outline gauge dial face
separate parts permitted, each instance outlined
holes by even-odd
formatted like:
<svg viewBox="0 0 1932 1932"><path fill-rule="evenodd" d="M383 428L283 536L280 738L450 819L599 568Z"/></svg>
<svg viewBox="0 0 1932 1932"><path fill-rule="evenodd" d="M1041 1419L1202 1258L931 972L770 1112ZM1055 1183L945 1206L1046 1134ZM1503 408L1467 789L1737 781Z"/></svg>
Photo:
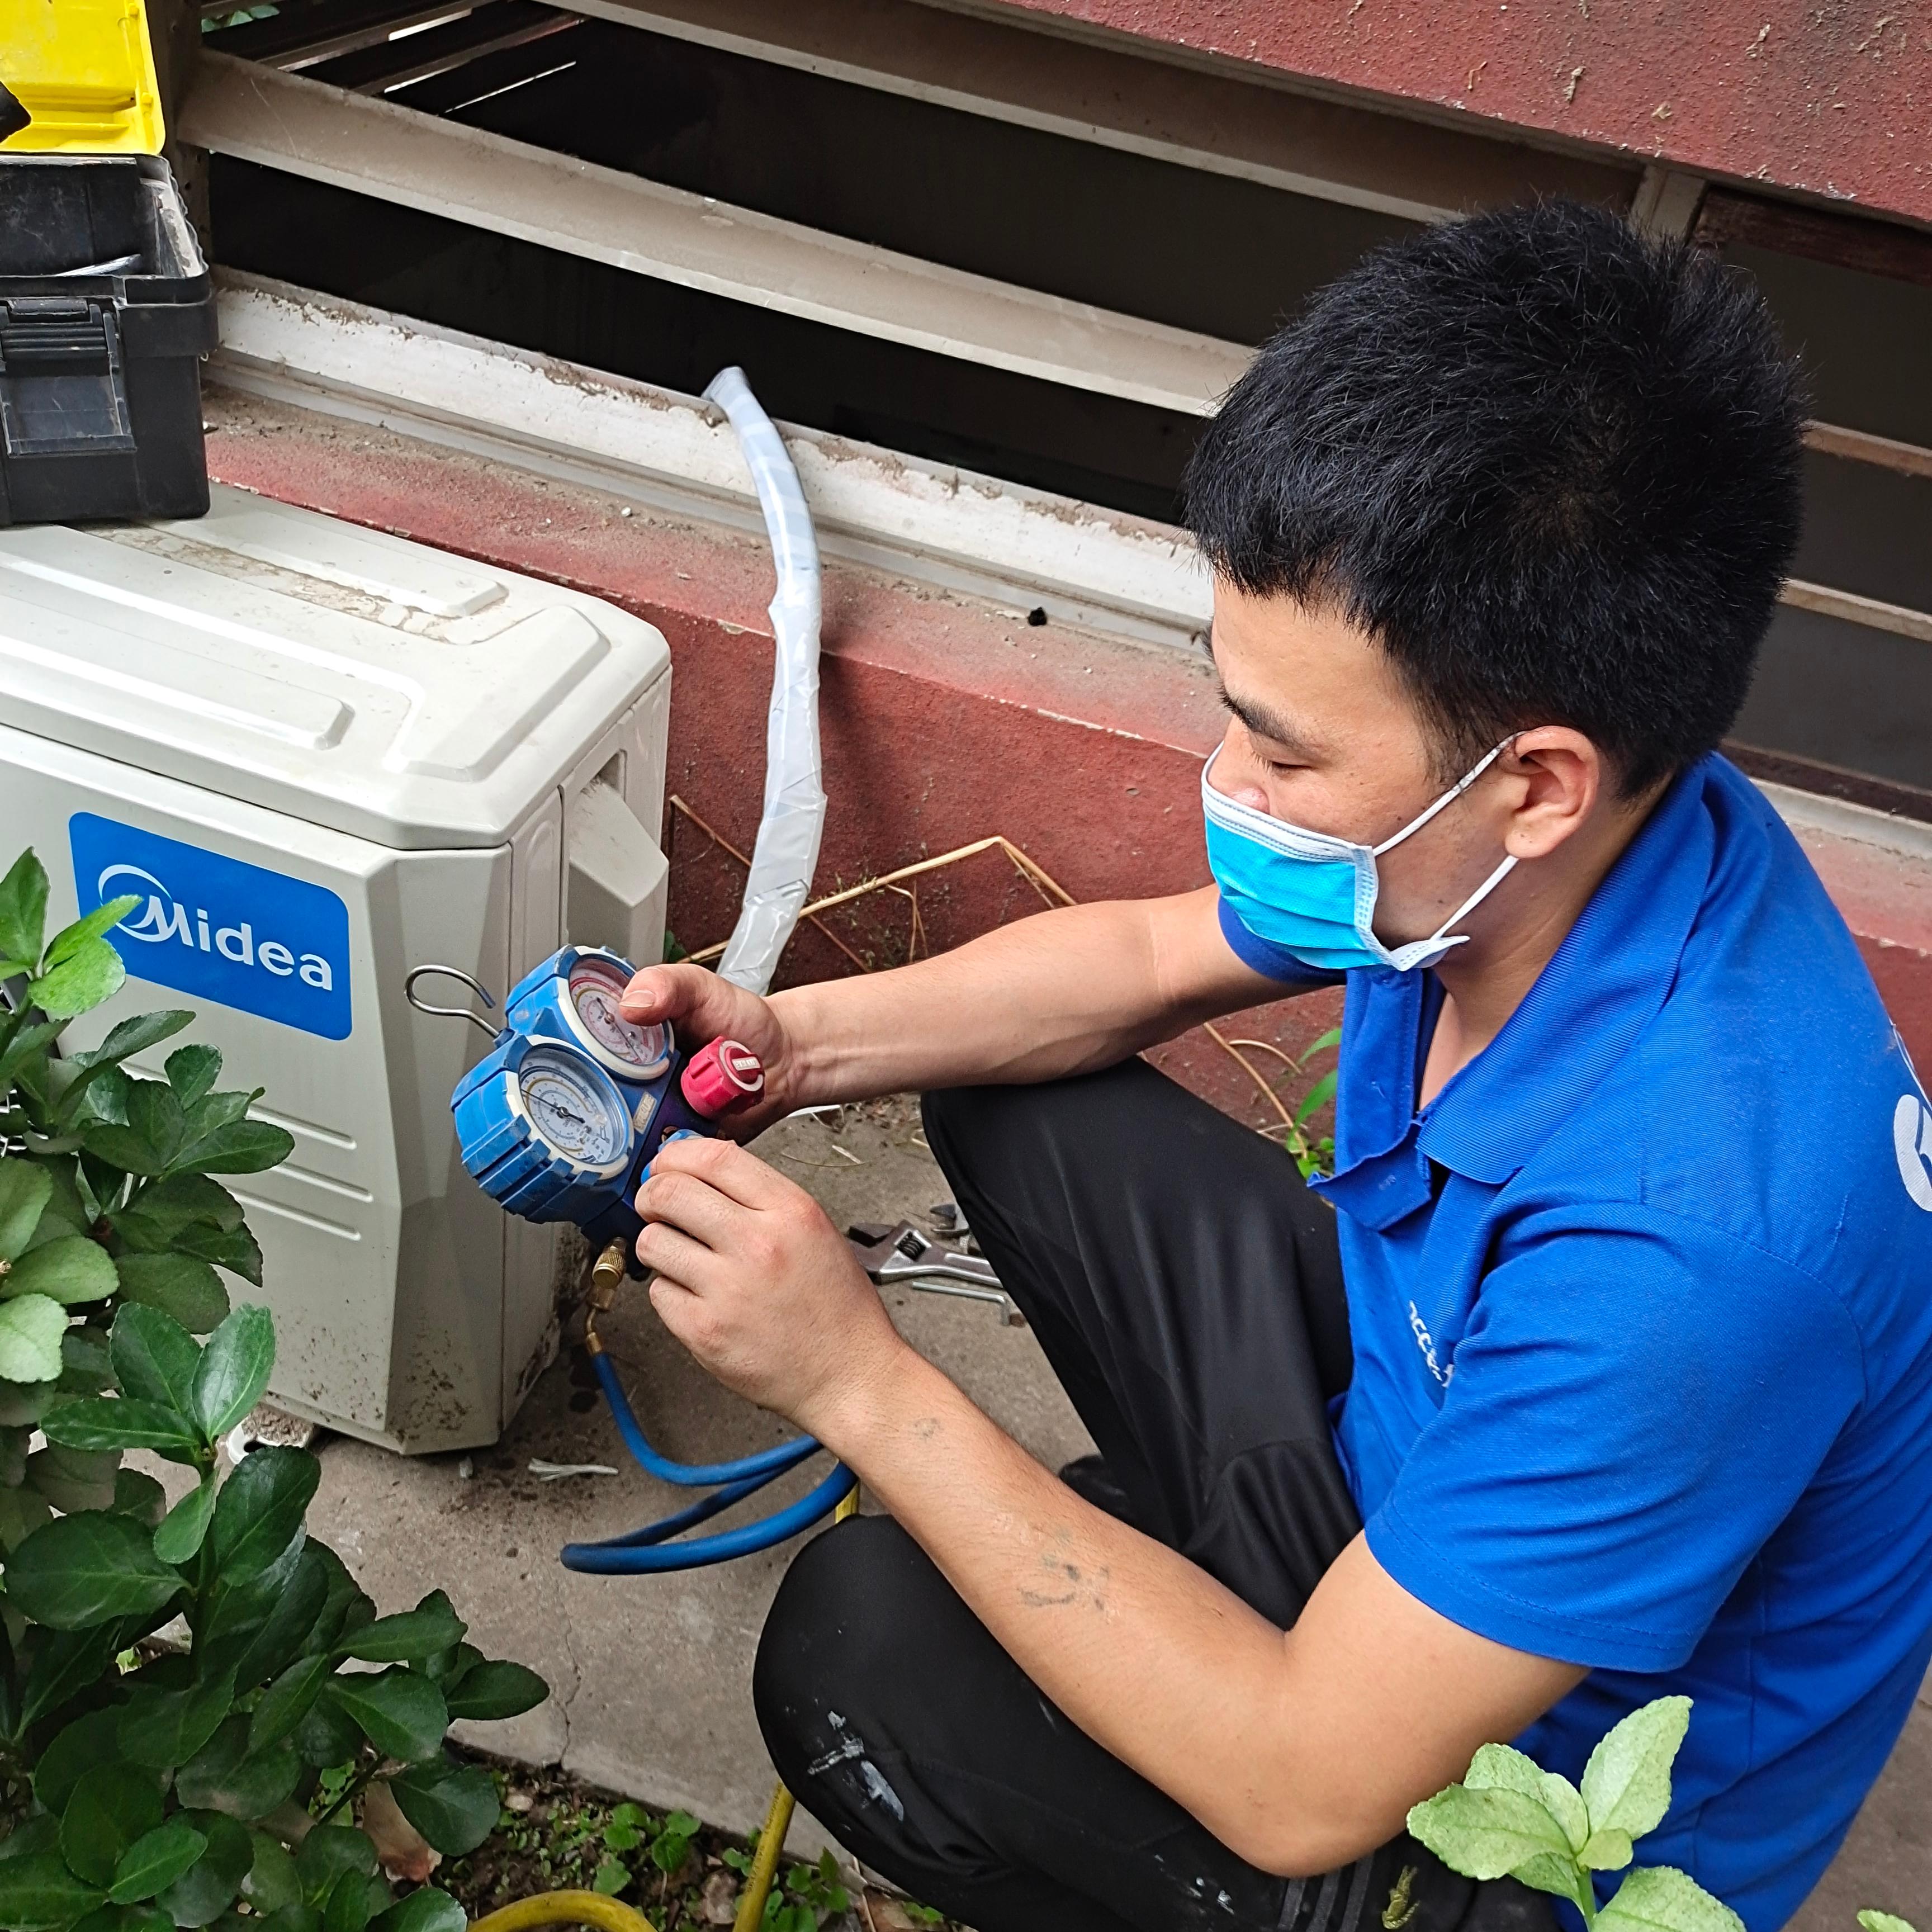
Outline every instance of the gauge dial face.
<svg viewBox="0 0 1932 1932"><path fill-rule="evenodd" d="M664 1069L671 1051L669 1028L661 1025L636 1024L622 1017L619 1004L628 979L613 962L592 956L580 958L572 968L568 978L568 998L588 1040L616 1070L632 1078L653 1078Z"/></svg>
<svg viewBox="0 0 1932 1932"><path fill-rule="evenodd" d="M568 1053L538 1048L525 1055L518 1073L522 1104L532 1127L554 1151L584 1167L606 1167L619 1160L628 1148L630 1135L628 1118L618 1096L591 1068Z"/></svg>

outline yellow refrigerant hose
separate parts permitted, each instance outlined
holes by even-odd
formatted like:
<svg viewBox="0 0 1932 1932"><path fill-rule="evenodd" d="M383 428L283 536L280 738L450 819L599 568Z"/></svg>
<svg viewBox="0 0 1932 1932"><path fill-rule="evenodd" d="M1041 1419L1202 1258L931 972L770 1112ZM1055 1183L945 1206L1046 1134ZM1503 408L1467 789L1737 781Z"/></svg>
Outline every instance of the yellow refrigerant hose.
<svg viewBox="0 0 1932 1932"><path fill-rule="evenodd" d="M531 1896L472 1922L470 1932L529 1932L529 1928L570 1923L597 1928L599 1932L658 1932L643 1913L605 1894L582 1890L560 1890ZM793 1796L782 1780L776 1784L734 1922L734 1932L758 1932L796 1806ZM625 1274L625 1244L620 1238L608 1245L592 1268L588 1329L593 1340L596 1315L609 1309ZM860 1492L855 1486L834 1511L834 1522L844 1520L857 1511Z"/></svg>

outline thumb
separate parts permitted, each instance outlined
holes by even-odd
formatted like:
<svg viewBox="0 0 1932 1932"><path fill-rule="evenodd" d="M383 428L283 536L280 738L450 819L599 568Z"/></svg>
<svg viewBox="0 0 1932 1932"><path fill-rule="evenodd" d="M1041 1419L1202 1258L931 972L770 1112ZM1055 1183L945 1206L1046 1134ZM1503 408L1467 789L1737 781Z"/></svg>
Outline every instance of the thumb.
<svg viewBox="0 0 1932 1932"><path fill-rule="evenodd" d="M715 975L698 967L678 964L652 966L637 973L621 997L620 1010L624 1018L638 1024L678 1022L683 1030L708 1038L716 1028L706 1028L707 1010L718 1005L720 984Z"/></svg>

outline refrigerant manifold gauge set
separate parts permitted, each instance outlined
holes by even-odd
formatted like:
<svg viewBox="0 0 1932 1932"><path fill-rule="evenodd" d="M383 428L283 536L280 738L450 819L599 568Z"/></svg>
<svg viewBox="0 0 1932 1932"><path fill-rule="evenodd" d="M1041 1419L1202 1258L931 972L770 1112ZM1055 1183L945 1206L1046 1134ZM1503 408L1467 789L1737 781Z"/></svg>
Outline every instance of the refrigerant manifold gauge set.
<svg viewBox="0 0 1932 1932"><path fill-rule="evenodd" d="M410 998L422 1011L462 1015L493 1034L492 1047L460 1080L451 1100L463 1164L479 1186L507 1210L531 1221L574 1222L596 1248L622 1236L630 1246L641 1225L632 1204L644 1169L666 1142L690 1134L711 1134L720 1118L762 1094L763 1070L756 1056L734 1041L716 1040L690 1055L681 1052L669 1027L629 1022L619 1004L635 969L616 954L600 949L566 946L524 977L509 992L500 1029L467 1009L430 1007L415 998L416 982L432 974L460 980L490 1005L490 994L467 974L445 966L421 966L409 976Z"/></svg>

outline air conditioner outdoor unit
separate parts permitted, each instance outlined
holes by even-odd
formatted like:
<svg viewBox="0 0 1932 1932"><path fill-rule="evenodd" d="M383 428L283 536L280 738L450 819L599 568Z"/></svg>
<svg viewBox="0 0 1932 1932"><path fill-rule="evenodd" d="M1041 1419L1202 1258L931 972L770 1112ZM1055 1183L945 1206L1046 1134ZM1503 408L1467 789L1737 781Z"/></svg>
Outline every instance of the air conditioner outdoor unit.
<svg viewBox="0 0 1932 1932"><path fill-rule="evenodd" d="M566 940L604 945L634 960L662 956L666 864L659 849L670 680L668 647L652 627L596 598L219 486L206 520L0 531L0 867L31 844L52 877L50 928L122 892L140 901L114 937L130 970L127 988L70 1030L70 1045L88 1046L128 1014L167 1005L196 1009L195 1037L224 1050L225 1084L266 1088L258 1112L295 1136L286 1164L235 1183L266 1255L263 1288L279 1336L273 1400L332 1427L412 1453L478 1445L496 1439L555 1348L556 1229L506 1216L463 1172L450 1123L449 1094L486 1042L474 1028L413 1012L402 993L406 970L426 960L458 966L500 994Z"/></svg>

